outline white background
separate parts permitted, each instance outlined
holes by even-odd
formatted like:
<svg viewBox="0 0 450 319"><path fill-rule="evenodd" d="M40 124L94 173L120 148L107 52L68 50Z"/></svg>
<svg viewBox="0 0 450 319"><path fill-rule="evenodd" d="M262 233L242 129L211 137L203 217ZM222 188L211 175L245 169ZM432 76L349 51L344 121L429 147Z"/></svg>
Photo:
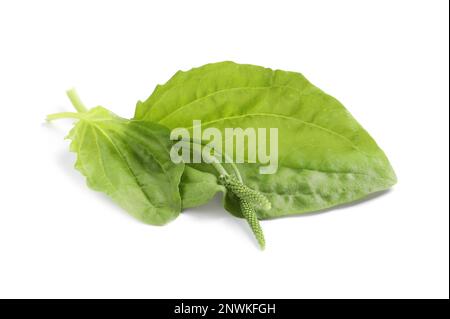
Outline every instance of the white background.
<svg viewBox="0 0 450 319"><path fill-rule="evenodd" d="M0 153L0 297L209 298L221 297L320 298L449 298L449 119L449 83L448 1L167 1L6 1L0 2ZM388 193L365 202L314 215L292 217L262 222L268 244L264 252L259 251L244 220L234 218L222 209L218 200L204 207L188 210L166 227L147 226L131 218L103 195L87 188L82 177L73 167L75 156L68 152L68 141L63 140L71 126L70 120L44 125L45 114L72 109L64 91L74 85L88 106L102 105L125 117L131 117L137 100L146 98L157 83L163 83L178 70L222 60L230 60L301 72L315 84L342 101L384 149L398 174L399 183Z"/></svg>

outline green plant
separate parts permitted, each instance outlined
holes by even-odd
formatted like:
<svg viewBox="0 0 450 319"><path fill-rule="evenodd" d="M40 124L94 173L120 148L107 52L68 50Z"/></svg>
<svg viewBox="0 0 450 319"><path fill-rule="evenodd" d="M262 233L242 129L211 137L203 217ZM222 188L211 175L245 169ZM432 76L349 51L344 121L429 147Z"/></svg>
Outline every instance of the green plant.
<svg viewBox="0 0 450 319"><path fill-rule="evenodd" d="M221 62L207 65L184 72L177 72L167 83L158 86L146 101L137 103L134 120L123 119L100 107L87 110L73 91L68 94L78 113L61 113L49 116L48 120L69 117L79 120L68 136L72 140L71 149L79 155L75 167L86 176L89 186L107 194L134 216L148 223L161 225L175 218L182 209L199 206L207 202L218 192L225 193L224 207L235 216L246 218L261 247L266 243L258 220L314 211L350 202L390 187L396 183L396 176L386 156L371 137L339 102L313 85L302 74L228 62ZM247 157L244 163L236 164L232 160L223 163L217 158L207 163L186 163L174 164L170 159L169 153L172 146L169 135L171 129L184 128L192 133L194 120L202 120L202 128L214 127L224 132L227 127L278 129L278 169L275 174L266 175L258 173L263 163L250 163ZM208 142L191 139L180 142L200 145L204 150Z"/></svg>

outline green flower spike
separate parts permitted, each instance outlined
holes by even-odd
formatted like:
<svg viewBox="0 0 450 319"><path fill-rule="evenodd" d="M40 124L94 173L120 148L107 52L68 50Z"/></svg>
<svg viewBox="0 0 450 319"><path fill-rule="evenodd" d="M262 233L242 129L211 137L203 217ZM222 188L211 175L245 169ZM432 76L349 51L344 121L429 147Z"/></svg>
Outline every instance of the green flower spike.
<svg viewBox="0 0 450 319"><path fill-rule="evenodd" d="M238 180L235 176L231 175L220 175L219 180L222 184L239 198L245 200L250 203L253 207L258 208L265 210L269 210L271 208L271 204L269 200L265 196L259 192L250 188Z"/></svg>
<svg viewBox="0 0 450 319"><path fill-rule="evenodd" d="M219 181L231 192L239 199L241 211L251 228L262 250L265 248L265 241L263 232L256 214L255 208L270 209L271 205L267 198L259 192L248 187L238 180L235 176L222 174L219 177Z"/></svg>
<svg viewBox="0 0 450 319"><path fill-rule="evenodd" d="M240 203L241 211L251 228L259 244L261 249L265 249L265 241L264 234L258 219L254 208L248 201L240 199Z"/></svg>

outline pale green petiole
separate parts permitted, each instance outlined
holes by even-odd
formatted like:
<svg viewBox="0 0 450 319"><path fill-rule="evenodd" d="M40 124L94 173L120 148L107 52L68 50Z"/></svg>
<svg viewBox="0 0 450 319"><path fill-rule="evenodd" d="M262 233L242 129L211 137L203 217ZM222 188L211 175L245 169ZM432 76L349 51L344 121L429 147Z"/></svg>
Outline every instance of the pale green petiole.
<svg viewBox="0 0 450 319"><path fill-rule="evenodd" d="M68 118L77 119L82 119L83 117L79 113L69 112L60 112L62 113L57 113L48 115L46 119L48 121L50 121L58 119L64 119Z"/></svg>
<svg viewBox="0 0 450 319"><path fill-rule="evenodd" d="M205 154L202 155L208 157L208 162L210 162L220 175L228 175L228 173L220 162L216 157ZM186 144L193 144L196 143L190 140L180 140L181 143ZM196 151L193 147L193 152L197 152ZM208 146L204 146L202 147L208 148Z"/></svg>
<svg viewBox="0 0 450 319"><path fill-rule="evenodd" d="M71 90L66 91L66 93L76 110L81 113L85 112L89 111L88 110L83 103L74 88L70 89Z"/></svg>
<svg viewBox="0 0 450 319"><path fill-rule="evenodd" d="M220 167L218 165L217 167L213 165L219 173L219 174L224 175L229 175L221 164L218 158L222 158L222 155L225 159L226 163L230 164L232 168L234 173L240 182L244 182L243 181L242 177L237 167L234 163L232 159L225 153L222 153L216 149L215 152L217 155L217 157L207 157L214 163L219 163ZM193 144L200 144L202 147L207 148L210 150L211 148L202 141L201 140L193 139L181 139L180 141ZM208 156L207 154L204 155Z"/></svg>
<svg viewBox="0 0 450 319"><path fill-rule="evenodd" d="M64 112L52 114L48 115L46 119L48 121L50 121L58 119L64 119L68 118L77 119L82 119L83 117L82 113L89 111L87 109L82 102L77 93L75 89L69 89L71 90L66 91L66 93L75 109L76 109L78 113L72 112Z"/></svg>

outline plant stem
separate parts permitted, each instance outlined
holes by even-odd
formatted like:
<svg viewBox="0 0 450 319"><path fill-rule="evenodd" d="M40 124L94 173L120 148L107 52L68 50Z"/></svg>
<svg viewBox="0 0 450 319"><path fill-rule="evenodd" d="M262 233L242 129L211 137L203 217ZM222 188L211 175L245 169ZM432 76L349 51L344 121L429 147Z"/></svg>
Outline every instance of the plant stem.
<svg viewBox="0 0 450 319"><path fill-rule="evenodd" d="M69 118L76 119L80 119L84 118L78 113L70 112L63 112L61 113L57 113L48 115L46 119L48 121L52 121L52 120Z"/></svg>
<svg viewBox="0 0 450 319"><path fill-rule="evenodd" d="M211 162L211 166L212 164L213 166L220 175L228 175L228 173L220 162L216 157L204 154L208 157L208 162ZM182 140L181 140L182 143L189 144L189 145L194 143L192 141ZM193 147L192 150L194 152L196 151ZM203 146L207 148L209 147L207 146ZM201 154L199 155L203 156L203 154Z"/></svg>
<svg viewBox="0 0 450 319"><path fill-rule="evenodd" d="M71 90L66 91L66 93L70 100L73 105L78 112L82 113L87 111L87 109L81 100L76 91L74 88L70 89Z"/></svg>
<svg viewBox="0 0 450 319"><path fill-rule="evenodd" d="M233 162L231 158L225 153L221 153L221 152L215 149L215 152L219 154L216 156L222 158L222 156L225 158L227 163L229 163L232 168L234 173L240 182L244 182L243 181L242 177L237 167ZM199 144L206 148L210 149L210 147L206 145L203 141L195 139L181 139L181 141L193 144ZM220 167L224 170L224 168L216 158L216 161L212 162L213 166L214 166L213 162L219 163ZM222 173L218 170L219 174L228 175L228 173Z"/></svg>

